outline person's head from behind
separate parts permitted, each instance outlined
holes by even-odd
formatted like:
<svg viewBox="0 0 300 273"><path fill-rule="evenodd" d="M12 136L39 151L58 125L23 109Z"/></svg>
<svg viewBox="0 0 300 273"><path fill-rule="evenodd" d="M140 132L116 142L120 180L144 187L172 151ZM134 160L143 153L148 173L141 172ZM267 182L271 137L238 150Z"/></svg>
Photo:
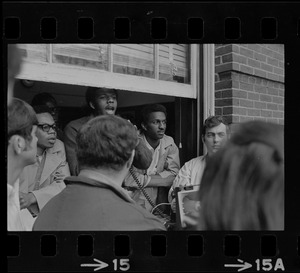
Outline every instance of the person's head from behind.
<svg viewBox="0 0 300 273"><path fill-rule="evenodd" d="M86 102L87 104L94 116L103 115L114 115L117 109L117 99L118 95L116 90L114 89L103 88L93 87L88 87L87 91L86 92Z"/></svg>
<svg viewBox="0 0 300 273"><path fill-rule="evenodd" d="M55 98L49 93L45 92L41 92L43 93L39 93L32 98L31 105L34 106L46 106L50 109L50 113L53 117L54 121L57 122L58 120L58 111L57 102Z"/></svg>
<svg viewBox="0 0 300 273"><path fill-rule="evenodd" d="M200 194L201 208L199 222L199 228L209 230L283 230L284 226L284 186L283 131L278 125L256 121L240 124L240 128L221 150L208 160L202 179L200 189Z"/></svg>
<svg viewBox="0 0 300 273"><path fill-rule="evenodd" d="M51 110L48 106L44 105L39 105L34 107L36 114L38 122L36 134L38 141L37 145L38 147L38 154L41 154L45 149L53 147L55 143L57 134L56 131L56 125L52 115L51 114Z"/></svg>
<svg viewBox="0 0 300 273"><path fill-rule="evenodd" d="M7 62L8 68L7 66L8 76L8 81L7 100L7 104L9 105L12 100L13 96L13 92L15 80L16 75L20 73L21 68L22 60L20 49L14 44L9 44L7 48Z"/></svg>
<svg viewBox="0 0 300 273"><path fill-rule="evenodd" d="M143 133L148 137L153 140L157 140L162 139L164 135L166 130L167 120L167 114L166 109L163 105L159 104L152 104L145 106L142 110L141 115L142 119L141 126Z"/></svg>
<svg viewBox="0 0 300 273"><path fill-rule="evenodd" d="M14 171L13 168L16 167L21 168L31 164L35 163L36 159L37 147L37 139L36 135L37 125L37 120L36 115L33 109L30 105L23 101L13 97L8 107L7 118L7 135L8 173L10 174ZM10 182L10 176L9 179Z"/></svg>
<svg viewBox="0 0 300 273"><path fill-rule="evenodd" d="M205 121L203 125L202 132L202 140L207 149L208 156L212 155L220 149L226 142L229 137L229 128L228 123L225 118L226 117L218 116L209 116Z"/></svg>
<svg viewBox="0 0 300 273"><path fill-rule="evenodd" d="M102 169L111 170L117 172L123 171L124 169L128 170L131 165L134 155L134 150L137 144L138 140L135 128L131 123L124 119L113 115L104 115L93 118L89 122L82 126L78 133L76 138L77 146L77 156L80 170L85 169Z"/></svg>

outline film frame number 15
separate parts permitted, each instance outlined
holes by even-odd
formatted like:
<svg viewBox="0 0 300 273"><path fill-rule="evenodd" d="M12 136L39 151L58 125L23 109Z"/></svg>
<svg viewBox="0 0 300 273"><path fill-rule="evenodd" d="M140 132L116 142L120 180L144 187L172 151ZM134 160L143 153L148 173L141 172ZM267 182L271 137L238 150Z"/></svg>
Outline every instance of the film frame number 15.
<svg viewBox="0 0 300 273"><path fill-rule="evenodd" d="M114 266L114 270L116 271L119 270L124 271L128 271L130 268L129 259L114 259L113 262Z"/></svg>

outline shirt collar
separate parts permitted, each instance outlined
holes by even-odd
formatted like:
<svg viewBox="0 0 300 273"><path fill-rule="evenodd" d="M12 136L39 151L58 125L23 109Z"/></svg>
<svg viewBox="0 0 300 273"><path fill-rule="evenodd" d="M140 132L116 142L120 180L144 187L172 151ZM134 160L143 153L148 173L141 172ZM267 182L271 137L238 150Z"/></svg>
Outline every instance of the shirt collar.
<svg viewBox="0 0 300 273"><path fill-rule="evenodd" d="M97 171L96 171L89 169L84 169L83 171L82 169L78 175L78 178L83 177L94 180L96 183L99 182L99 184L104 184L112 188L116 191L127 201L131 203L135 204L135 202L129 195L128 191L124 190L121 186L117 185L113 180L113 179Z"/></svg>
<svg viewBox="0 0 300 273"><path fill-rule="evenodd" d="M45 149L42 154L42 155L39 156L38 154L36 155L37 159L37 162L35 163L41 163L42 160L45 155L46 157L47 149Z"/></svg>
<svg viewBox="0 0 300 273"><path fill-rule="evenodd" d="M159 141L159 144L156 148L156 149L153 148L149 143L146 138L144 134L142 136L148 149L154 152L156 150L159 150L161 146L161 141Z"/></svg>

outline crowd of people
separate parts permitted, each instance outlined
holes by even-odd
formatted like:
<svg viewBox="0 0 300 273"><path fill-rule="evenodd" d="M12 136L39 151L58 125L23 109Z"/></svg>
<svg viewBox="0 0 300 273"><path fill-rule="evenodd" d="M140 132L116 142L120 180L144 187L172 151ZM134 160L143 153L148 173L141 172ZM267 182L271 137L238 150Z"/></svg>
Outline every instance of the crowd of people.
<svg viewBox="0 0 300 273"><path fill-rule="evenodd" d="M280 126L259 121L246 122L239 125L239 129L231 136L229 124L223 116L211 116L206 119L201 129L201 136L206 151L204 155L192 159L181 166L178 147L171 136L166 135L168 112L162 104L147 104L140 113L141 121L138 128L129 121L117 115L118 90L103 88L89 87L86 92L86 103L90 111L88 115L68 123L63 130L60 126L55 98L50 93L40 93L34 97L30 105L12 95L14 77L20 69L16 64L19 57L13 46L9 51L12 65L9 65L7 116L7 225L8 231L73 230L167 230L170 214L176 214L177 200L176 195L177 191L195 190L196 199L195 206L196 214L186 217L185 228L195 230L284 230L284 167L283 132ZM164 210L168 204L170 210Z"/></svg>

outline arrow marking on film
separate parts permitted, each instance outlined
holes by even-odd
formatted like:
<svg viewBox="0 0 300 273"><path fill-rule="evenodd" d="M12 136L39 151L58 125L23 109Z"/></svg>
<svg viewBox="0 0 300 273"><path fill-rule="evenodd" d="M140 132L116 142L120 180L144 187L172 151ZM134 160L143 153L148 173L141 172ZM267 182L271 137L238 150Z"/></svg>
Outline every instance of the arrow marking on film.
<svg viewBox="0 0 300 273"><path fill-rule="evenodd" d="M223 266L228 267L239 267L238 271L242 271L252 267L252 264L245 262L242 260L239 259L237 260L243 264L226 264Z"/></svg>
<svg viewBox="0 0 300 273"><path fill-rule="evenodd" d="M94 264L81 264L81 267L98 267L93 270L96 271L100 270L109 266L108 264L99 260L94 258L93 260L98 263Z"/></svg>

